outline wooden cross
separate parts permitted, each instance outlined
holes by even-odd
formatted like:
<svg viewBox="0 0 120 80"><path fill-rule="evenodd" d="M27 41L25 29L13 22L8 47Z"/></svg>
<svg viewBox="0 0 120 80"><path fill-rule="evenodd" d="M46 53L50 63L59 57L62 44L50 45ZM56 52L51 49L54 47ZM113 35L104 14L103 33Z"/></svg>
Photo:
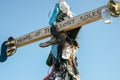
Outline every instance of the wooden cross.
<svg viewBox="0 0 120 80"><path fill-rule="evenodd" d="M108 8L109 8L110 12L111 10L111 14L112 16L116 16L120 15L120 2L114 2L113 0L109 0L109 1L108 5L106 5L96 9L82 14L74 17L62 22L56 24L59 32L64 31L68 31L73 29L87 24L90 23L94 22L98 20L102 19L101 12L103 9ZM45 27L45 28L34 31L23 36L19 37L15 39L16 45L17 49L18 48L23 46L37 41L51 36L50 29L51 26L49 26Z"/></svg>
<svg viewBox="0 0 120 80"><path fill-rule="evenodd" d="M90 11L74 17L62 22L55 24L55 26L56 24L59 32L64 31L68 31L73 29L84 25L90 23L94 22L98 20L102 19L101 14L101 10L108 7L107 6L108 5L103 6L94 10ZM46 26L48 27L45 27L41 29L37 30L22 36L15 39L17 49L18 48L28 44L41 40L51 36L50 29L51 26Z"/></svg>
<svg viewBox="0 0 120 80"><path fill-rule="evenodd" d="M69 19L62 22L57 23L54 25L56 25L59 32L63 31L61 32L63 32L71 30L87 24L94 22L98 20L102 19L101 12L103 9L109 8L109 9L111 13L111 15L117 17L115 16L120 16L120 2L115 2L115 4L112 3L114 2L109 2L108 5L105 5L103 6L93 10L79 15ZM50 32L50 27L52 26L47 26L43 28L32 32L22 36L15 39L11 42L8 39L7 45L11 44L15 44L15 48L14 46L7 48L8 52L7 51L7 56L11 56L16 48L18 48L32 43L46 38L52 36ZM113 0L109 0L111 1Z"/></svg>

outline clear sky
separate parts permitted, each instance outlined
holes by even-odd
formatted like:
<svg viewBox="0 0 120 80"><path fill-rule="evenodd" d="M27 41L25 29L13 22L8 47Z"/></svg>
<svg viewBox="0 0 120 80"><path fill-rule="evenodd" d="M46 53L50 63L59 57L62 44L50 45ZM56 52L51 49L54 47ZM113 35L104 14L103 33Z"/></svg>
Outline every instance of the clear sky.
<svg viewBox="0 0 120 80"><path fill-rule="evenodd" d="M83 26L79 34L79 38L78 41L80 45L77 56L78 56L79 64L79 70L81 78L81 80L120 80L120 18L112 18L113 22L110 24L104 24L103 20L100 20L90 24L86 25ZM0 45L1 45L3 41L7 40L8 37L12 36L15 38L19 37L25 34L36 30L44 27L48 25L48 19L49 21L48 15L49 11L53 8L57 0L0 0ZM17 49L17 51L13 56L9 57L7 61L3 63L0 63L0 80L42 80L47 74L49 68L45 63L51 47L41 48L39 47L39 43L44 42L48 39L46 39L27 45ZM106 5L108 0L66 0L69 4L70 5L72 10L76 15L95 9L104 5Z"/></svg>

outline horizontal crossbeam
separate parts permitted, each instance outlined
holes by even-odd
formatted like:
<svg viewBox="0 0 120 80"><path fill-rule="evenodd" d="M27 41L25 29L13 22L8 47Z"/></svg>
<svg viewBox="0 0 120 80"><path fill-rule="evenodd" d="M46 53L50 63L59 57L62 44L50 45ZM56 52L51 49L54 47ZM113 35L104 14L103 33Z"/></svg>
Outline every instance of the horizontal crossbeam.
<svg viewBox="0 0 120 80"><path fill-rule="evenodd" d="M59 32L64 31L68 31L79 27L85 25L96 21L102 19L101 14L101 10L108 7L107 6L106 4L105 6L103 6L94 10L84 13L74 17L62 22L56 24ZM21 47L28 44L41 40L51 36L50 29L51 26L46 26L48 27L45 27L41 29L37 30L22 36L15 39L16 44L17 48Z"/></svg>

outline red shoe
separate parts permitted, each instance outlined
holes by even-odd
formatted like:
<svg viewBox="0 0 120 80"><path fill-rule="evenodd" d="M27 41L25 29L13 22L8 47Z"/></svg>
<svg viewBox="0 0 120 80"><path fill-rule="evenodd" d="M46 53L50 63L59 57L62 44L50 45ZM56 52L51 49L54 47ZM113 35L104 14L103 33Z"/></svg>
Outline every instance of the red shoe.
<svg viewBox="0 0 120 80"><path fill-rule="evenodd" d="M47 76L42 80L49 80L52 75L55 71L55 69L54 68L51 72L51 73L47 74L49 75Z"/></svg>

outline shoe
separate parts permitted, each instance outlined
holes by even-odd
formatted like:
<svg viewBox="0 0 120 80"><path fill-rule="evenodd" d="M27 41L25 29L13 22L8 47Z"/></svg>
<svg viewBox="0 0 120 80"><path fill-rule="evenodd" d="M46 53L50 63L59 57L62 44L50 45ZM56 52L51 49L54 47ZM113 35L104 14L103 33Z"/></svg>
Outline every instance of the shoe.
<svg viewBox="0 0 120 80"><path fill-rule="evenodd" d="M42 43L41 42L39 46L42 47L46 47L56 43L57 42L56 38L52 37L49 41Z"/></svg>

